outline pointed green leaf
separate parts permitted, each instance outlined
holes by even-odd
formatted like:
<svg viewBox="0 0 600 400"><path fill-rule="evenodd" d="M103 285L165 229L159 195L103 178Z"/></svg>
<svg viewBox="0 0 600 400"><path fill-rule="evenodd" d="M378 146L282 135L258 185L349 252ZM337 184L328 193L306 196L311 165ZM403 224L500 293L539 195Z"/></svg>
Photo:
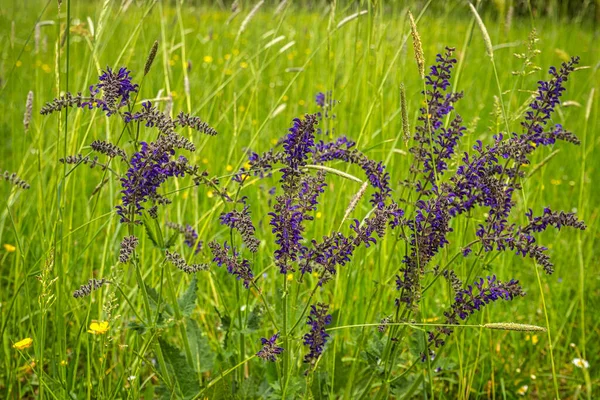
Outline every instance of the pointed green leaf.
<svg viewBox="0 0 600 400"><path fill-rule="evenodd" d="M196 295L197 287L197 278L195 274L194 274L191 282L188 288L182 295L178 300L179 306L184 316L189 317L192 313L195 307L196 303L197 293Z"/></svg>
<svg viewBox="0 0 600 400"><path fill-rule="evenodd" d="M216 356L215 352L211 348L207 338L202 332L195 320L190 319L187 321L186 330L193 359L194 369L198 372L203 372L212 371L214 367Z"/></svg>
<svg viewBox="0 0 600 400"><path fill-rule="evenodd" d="M185 399L191 399L200 392L200 386L196 374L192 367L188 363L184 354L177 348L161 338L158 339L166 363L170 372L174 377L182 397Z"/></svg>

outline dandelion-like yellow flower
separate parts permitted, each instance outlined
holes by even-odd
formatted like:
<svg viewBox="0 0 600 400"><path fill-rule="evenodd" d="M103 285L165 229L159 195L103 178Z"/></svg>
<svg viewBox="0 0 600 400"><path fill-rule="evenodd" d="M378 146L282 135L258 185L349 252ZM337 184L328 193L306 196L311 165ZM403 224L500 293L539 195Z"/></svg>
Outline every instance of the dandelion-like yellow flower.
<svg viewBox="0 0 600 400"><path fill-rule="evenodd" d="M16 247L10 244L4 244L3 246L6 251L9 252L14 252L16 251Z"/></svg>
<svg viewBox="0 0 600 400"><path fill-rule="evenodd" d="M22 66L22 62L19 60L18 60L15 65L17 66L15 67L20 67Z"/></svg>
<svg viewBox="0 0 600 400"><path fill-rule="evenodd" d="M226 171L230 172L233 171L233 166L231 165L227 165L226 167Z"/></svg>
<svg viewBox="0 0 600 400"><path fill-rule="evenodd" d="M33 343L33 339L28 337L28 338L23 339L13 344L13 348L17 349L18 350L22 350L31 347L31 346Z"/></svg>
<svg viewBox="0 0 600 400"><path fill-rule="evenodd" d="M88 333L90 333L96 335L101 335L106 333L109 329L109 325L108 321L92 321L89 328Z"/></svg>
<svg viewBox="0 0 600 400"><path fill-rule="evenodd" d="M288 281L292 281L294 279L294 275L291 273L289 273L286 278Z"/></svg>
<svg viewBox="0 0 600 400"><path fill-rule="evenodd" d="M212 63L213 61L213 57L209 55L205 56L204 55L203 61L206 63Z"/></svg>
<svg viewBox="0 0 600 400"><path fill-rule="evenodd" d="M209 198L213 198L214 196L214 195L213 191L208 191L207 193L207 197Z"/></svg>
<svg viewBox="0 0 600 400"><path fill-rule="evenodd" d="M246 62L242 62L241 61L240 66L242 69L246 69L248 67L248 63Z"/></svg>
<svg viewBox="0 0 600 400"><path fill-rule="evenodd" d="M316 214L316 218L319 219L322 217L322 213L321 212L317 212Z"/></svg>

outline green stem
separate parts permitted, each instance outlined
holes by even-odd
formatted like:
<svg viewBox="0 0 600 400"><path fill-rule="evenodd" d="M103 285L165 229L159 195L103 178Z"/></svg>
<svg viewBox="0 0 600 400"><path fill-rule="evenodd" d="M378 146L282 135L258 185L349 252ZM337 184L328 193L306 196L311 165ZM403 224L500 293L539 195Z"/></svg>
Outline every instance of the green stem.
<svg viewBox="0 0 600 400"><path fill-rule="evenodd" d="M191 350L186 330L185 321L178 303L177 299L174 285L170 271L165 271L170 299L175 314L176 320L176 324L179 328L182 337L187 360L190 366L194 366L194 361ZM164 263L163 264L163 268L165 268ZM201 380L201 375L199 377Z"/></svg>
<svg viewBox="0 0 600 400"><path fill-rule="evenodd" d="M288 292L287 275L282 273L284 284L284 289L282 298L283 318L283 340L285 352L284 350L283 355L283 372L282 376L283 382L283 396L285 399L285 396L287 385L290 356L289 339L288 335L289 335L287 323L288 317Z"/></svg>
<svg viewBox="0 0 600 400"><path fill-rule="evenodd" d="M544 295L543 288L539 271L539 268L536 264L535 269L541 298L543 310L546 322L547 332L549 351L551 362L552 370L552 374L556 397L556 399L560 400L559 388L558 384L555 364L553 352L553 344L551 334L550 324Z"/></svg>

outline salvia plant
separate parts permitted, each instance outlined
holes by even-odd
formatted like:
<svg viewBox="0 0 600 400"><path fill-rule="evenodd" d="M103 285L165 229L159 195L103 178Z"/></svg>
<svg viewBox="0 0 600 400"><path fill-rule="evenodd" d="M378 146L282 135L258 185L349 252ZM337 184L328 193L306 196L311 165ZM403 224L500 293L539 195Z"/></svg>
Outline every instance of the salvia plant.
<svg viewBox="0 0 600 400"><path fill-rule="evenodd" d="M118 138L114 143L97 139L89 144L90 153L67 156L60 161L74 168L83 165L100 168L120 184L120 196L114 212L126 232L113 257L123 269L114 269L110 276L91 279L72 292L80 300L108 285L116 296L126 296L124 266L131 266L144 311L131 320L129 327L141 334L145 354L139 354L161 380L160 395L188 398L210 397L227 390L230 396L244 396L245 363L263 362L269 381L258 397L296 397L312 391L321 358L331 350L335 329L350 328L338 325L335 311L352 305L330 303L338 275L353 268L353 259L361 249L379 245L387 236L396 243L401 262L393 276L379 287L392 299L376 321L366 321L362 329L381 344L377 352L368 354L373 366L364 378L364 386L353 391L352 396L365 396L376 386L381 397L403 379L393 367L402 347L414 339L409 330L419 325L425 327L414 362L435 365L453 332L486 306L526 295L516 279L503 280L482 267L488 253L511 252L530 260L551 275L554 269L546 248L535 236L548 228L586 229L573 213L557 212L548 207L518 215L517 195L533 152L561 141L579 144L577 137L560 125L549 124L578 58L549 69L549 79L540 82L516 132L497 132L488 143L477 140L470 149L460 143L469 132L456 109L463 94L451 92L451 77L456 61L453 48L446 48L424 78L423 102L409 144L412 165L405 180L395 175L381 161L370 158L351 138L334 132L335 105L331 92L315 95L315 113L297 117L273 149L262 152L247 150L247 163L233 173L217 179L189 160L189 154L197 149L192 140L198 134L216 136L216 131L200 118L180 112L175 118L148 100L138 102L140 88L127 68L106 68L85 93L66 93L43 106L42 115L72 108L99 112L119 122ZM183 178L216 194L223 211L213 219L219 228L213 237L202 237L191 223L168 220L165 210L173 200L165 190L169 181ZM236 310L219 310L222 349L211 349L194 319L198 281L218 278L220 269L232 276L231 282L219 284L236 291ZM332 213L319 207L332 179L361 182L359 191L344 207L344 222L322 237L311 237L317 213ZM441 323L430 325L421 322L423 300L440 277L453 291L452 302L439 315ZM144 280L146 266L137 250L144 236L151 241L162 258L159 289ZM457 244L454 228L459 217L476 221ZM489 329L540 330L538 326L500 323L489 324ZM189 286L178 298L173 276L192 275ZM466 276L453 267L459 257L471 260ZM255 297L259 304L249 313L242 311L243 298ZM277 292L267 291L266 279L279 280ZM158 47L155 43L143 75L148 74ZM269 212L249 199L268 198ZM214 352L229 369L213 370L215 358ZM23 189L27 185L14 175L3 176ZM442 264L440 254L445 249L455 253ZM178 329L179 338L168 338L169 328ZM98 322L90 330L101 333L105 326ZM140 372L138 365L132 374L135 381Z"/></svg>

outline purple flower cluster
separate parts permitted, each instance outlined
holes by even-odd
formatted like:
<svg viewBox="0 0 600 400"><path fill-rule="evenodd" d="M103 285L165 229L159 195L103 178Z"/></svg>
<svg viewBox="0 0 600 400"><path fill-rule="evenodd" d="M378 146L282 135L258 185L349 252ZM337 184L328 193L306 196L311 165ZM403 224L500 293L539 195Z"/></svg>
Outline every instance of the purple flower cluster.
<svg viewBox="0 0 600 400"><path fill-rule="evenodd" d="M362 244L369 245L376 242L375 235L383 238L387 226L394 228L399 225L403 212L395 202L391 201L391 190L389 186L389 175L385 170L383 163L374 161L353 147L355 143L343 137L328 143L314 141L316 119L314 115L306 115L304 120L295 119L283 143L283 151L277 152L273 150L263 154L252 153L249 160L251 166L249 171L244 170L239 173L253 173L262 177L269 173L274 164L284 163L283 175L280 181L284 193L276 197L273 211L269 213L272 230L276 237L277 248L274 254L275 261L281 273L293 272L299 264L302 275L317 268L322 275L318 283L323 284L335 274L337 265L343 265L350 260L355 248ZM318 204L318 196L326 191L325 172L320 171L315 175L310 175L302 168L310 161L316 164L321 164L333 160L338 160L359 165L366 174L371 187L376 189L371 201L375 207L374 213L359 226L358 222L350 227L356 235L346 236L338 231L323 239L322 243L312 239L310 247L305 243L304 232L304 222L312 220Z"/></svg>
<svg viewBox="0 0 600 400"><path fill-rule="evenodd" d="M326 331L326 326L330 324L332 320L332 316L328 312L329 306L323 303L319 303L315 305L311 305L311 309L310 314L307 318L307 323L311 328L310 332L306 333L303 338L303 344L309 347L309 352L304 357L304 362L311 364L311 368L315 364L322 353L325 345L330 336Z"/></svg>
<svg viewBox="0 0 600 400"><path fill-rule="evenodd" d="M204 242L198 239L198 234L194 228L190 224L183 225L171 222L167 222L167 227L175 230L182 234L184 238L184 243L187 247L191 248L195 248L194 254L198 254L202 248Z"/></svg>
<svg viewBox="0 0 600 400"><path fill-rule="evenodd" d="M464 154L460 159L456 171L442 182L441 178L464 130L460 117L455 116L447 129L443 128L442 117L449 115L460 96L455 94L442 94L449 86L451 67L455 61L452 57L452 49L448 48L444 56L437 55L438 64L432 68L426 83L432 88L427 91L427 106L421 110L421 125L416 130L415 139L413 172L424 177L422 181L417 177L416 189L419 198L416 202L414 218L406 221L409 237L410 250L404 258L396 283L400 294L396 305L404 304L413 308L420 300L420 281L426 267L434 256L449 243L449 235L452 231L451 220L461 214L472 211L478 206L486 209L487 216L475 231L476 240L464 247L463 253L466 257L472 250L473 246L480 245L483 251L502 251L509 249L519 255L532 257L550 273L553 266L545 252L546 248L537 244L531 233L543 230L550 226L571 226L582 230L586 226L572 214L557 213L547 210L543 217L533 220L530 213L530 226L521 227L508 221L515 204L513 196L520 188L518 181L523 175L520 166L529 162L527 157L539 146L553 144L557 139L578 143L574 135L559 126L549 130L543 129L564 90L562 85L578 60L574 58L568 63L564 63L559 73L554 69L550 69L551 79L547 82L539 82L538 93L525 117L523 134L495 135L493 144L485 146L479 140L473 147L474 152Z"/></svg>
<svg viewBox="0 0 600 400"><path fill-rule="evenodd" d="M135 215L142 215L143 203L150 200L162 204L168 203L167 199L157 193L158 188L170 177L183 177L188 167L186 158L182 156L173 159L174 150L160 141L149 143L141 142L141 149L133 155L130 161L130 166L125 176L121 178L122 188L122 205L117 206L117 212L123 223L140 222L135 220Z"/></svg>
<svg viewBox="0 0 600 400"><path fill-rule="evenodd" d="M368 158L367 156L355 148L356 143L343 136L335 140L327 143L320 141L316 144L314 152L314 159L315 163L322 164L329 161L338 160L357 165L363 170L369 181L371 186L375 191L372 196L371 202L374 206L381 207L386 203L391 196L390 179L389 173L385 169L385 165L381 162L377 162Z"/></svg>
<svg viewBox="0 0 600 400"><path fill-rule="evenodd" d="M238 280L243 280L243 284L246 289L248 289L253 280L254 276L250 268L249 260L240 258L239 253L225 242L222 247L217 241L213 241L208 244L213 256L213 261L220 267L225 265L229 273L237 277Z"/></svg>
<svg viewBox="0 0 600 400"><path fill-rule="evenodd" d="M102 73L99 78L99 83L95 85L90 86L90 100L81 103L81 107L87 107L91 109L95 107L103 110L108 117L117 112L119 108L123 107L129 104L131 93L137 93L139 86L131 82L131 71L122 66L116 73L108 66ZM102 91L102 96L98 98L99 91Z"/></svg>
<svg viewBox="0 0 600 400"><path fill-rule="evenodd" d="M255 253L258 249L260 242L255 236L255 228L252 222L248 205L244 205L243 211L233 210L226 213L222 213L220 217L221 224L225 225L236 230L240 233L243 242L251 252Z"/></svg>
<svg viewBox="0 0 600 400"><path fill-rule="evenodd" d="M411 149L415 162L410 171L419 175L416 181L417 192L427 190L427 186L431 184L434 190L437 185L437 178L448 169L447 161L453 156L459 139L463 135L466 128L462 126L462 118L457 114L447 128L444 127L444 119L454 110L454 104L462 97L462 93L447 93L450 84L451 70L456 61L452 56L454 49L447 47L444 55L438 54L436 58L437 64L431 67L430 72L426 77L426 84L427 88L424 93L426 100L426 106L421 108L419 119L420 124L415 129L414 139L417 145Z"/></svg>
<svg viewBox="0 0 600 400"><path fill-rule="evenodd" d="M261 338L262 347L256 355L261 358L267 361L275 362L279 354L283 353L284 349L276 344L279 337L279 333L275 333L270 339Z"/></svg>
<svg viewBox="0 0 600 400"><path fill-rule="evenodd" d="M510 301L517 297L524 296L525 294L517 281L501 282L494 275L485 279L481 278L472 285L469 285L467 288L458 290L455 295L454 301L449 310L443 313L446 319L445 324L452 325L457 325L464 320L490 303L500 300ZM442 335L449 336L453 331L450 326L437 327L437 335L430 331L428 334L430 342L435 344L436 348L441 346L445 343Z"/></svg>

